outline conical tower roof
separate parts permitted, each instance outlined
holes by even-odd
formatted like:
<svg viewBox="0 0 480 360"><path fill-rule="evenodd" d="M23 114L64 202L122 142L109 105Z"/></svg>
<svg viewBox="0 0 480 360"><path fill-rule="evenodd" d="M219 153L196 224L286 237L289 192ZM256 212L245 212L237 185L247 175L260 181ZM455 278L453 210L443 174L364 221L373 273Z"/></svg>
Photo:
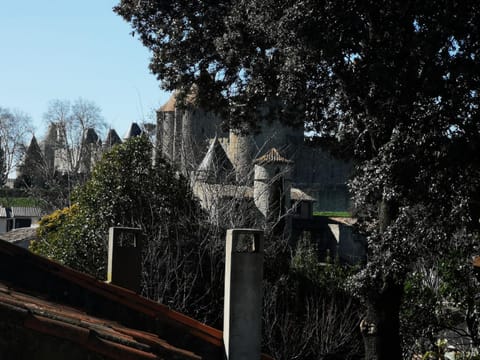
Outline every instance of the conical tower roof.
<svg viewBox="0 0 480 360"><path fill-rule="evenodd" d="M31 156L33 155L38 156L36 155L41 156L41 150L36 138L34 134L26 151L26 156Z"/></svg>
<svg viewBox="0 0 480 360"><path fill-rule="evenodd" d="M172 93L172 94L165 104L160 107L158 111L167 112L174 112L177 105L177 101L178 91L176 91ZM199 87L194 84L190 89L187 95L185 100L186 104L193 104L198 95L198 88Z"/></svg>
<svg viewBox="0 0 480 360"><path fill-rule="evenodd" d="M215 137L208 150L204 158L197 169L197 179L200 181L210 183L228 183L231 177L234 176L234 168L217 137Z"/></svg>
<svg viewBox="0 0 480 360"><path fill-rule="evenodd" d="M99 138L96 132L93 128L87 128L84 135L84 143L87 144L97 144Z"/></svg>
<svg viewBox="0 0 480 360"><path fill-rule="evenodd" d="M137 123L133 122L130 126L124 137L125 141L126 140L130 138L138 136L142 134L142 130L141 129Z"/></svg>
<svg viewBox="0 0 480 360"><path fill-rule="evenodd" d="M159 110L163 112L171 112L175 111L176 103L176 95L177 94L173 93L172 94L165 104L161 106Z"/></svg>
<svg viewBox="0 0 480 360"><path fill-rule="evenodd" d="M17 177L22 184L26 179L22 178L24 175L29 174L30 176L33 174L38 175L36 173L44 163L44 162L41 150L35 136L33 135L29 145L25 152L24 156L23 161L17 168Z"/></svg>
<svg viewBox="0 0 480 360"><path fill-rule="evenodd" d="M117 144L123 143L122 142L119 136L115 130L114 129L110 129L108 132L104 142L104 146L107 147L111 147Z"/></svg>

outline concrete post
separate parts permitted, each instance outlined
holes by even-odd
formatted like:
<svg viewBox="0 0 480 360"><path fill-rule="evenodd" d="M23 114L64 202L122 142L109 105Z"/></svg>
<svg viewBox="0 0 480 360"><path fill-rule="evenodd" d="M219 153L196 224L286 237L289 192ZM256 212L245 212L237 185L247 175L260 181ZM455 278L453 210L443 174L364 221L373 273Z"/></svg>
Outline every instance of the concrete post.
<svg viewBox="0 0 480 360"><path fill-rule="evenodd" d="M231 229L227 231L226 246L225 277L224 318L223 336L227 360L253 360L260 359L261 353L262 298L263 292L262 286L263 270L263 231L250 229Z"/></svg>
<svg viewBox="0 0 480 360"><path fill-rule="evenodd" d="M141 265L142 237L141 230L136 228L120 227L110 227L109 232L108 263L107 282L129 289L136 292L140 292L141 276Z"/></svg>

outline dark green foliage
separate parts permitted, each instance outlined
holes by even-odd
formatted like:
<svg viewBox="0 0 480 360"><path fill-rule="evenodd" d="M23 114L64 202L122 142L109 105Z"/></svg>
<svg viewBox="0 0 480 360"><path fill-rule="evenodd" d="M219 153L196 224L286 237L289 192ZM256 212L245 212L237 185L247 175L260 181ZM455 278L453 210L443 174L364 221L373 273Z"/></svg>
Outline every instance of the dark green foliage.
<svg viewBox="0 0 480 360"><path fill-rule="evenodd" d="M189 90L194 83L198 86L198 104L212 107L230 122L257 122L261 117L275 116L294 124L303 123L320 137L318 141L329 145L355 161L356 173L350 184L354 205L361 229L369 236L369 263L359 278L359 292L369 305L368 321L376 326L374 350L366 358L397 359L401 357L398 314L405 280L420 263L428 267L435 261L457 257L457 268L469 266L472 254L477 253L480 210L480 33L480 5L476 2L446 1L413 2L391 1L284 1L281 5L275 0L210 1L192 2L183 0L148 2L122 0L115 10L127 20L154 54L150 67L167 89Z"/></svg>
<svg viewBox="0 0 480 360"><path fill-rule="evenodd" d="M97 219L89 214L87 209L81 208L77 203L70 207L54 211L53 213L43 217L39 224L37 232L39 240L32 241L30 245L30 250L34 252L53 259L73 268L90 274L100 279L105 279L106 267L106 240L104 235L99 231L100 223L96 221Z"/></svg>
<svg viewBox="0 0 480 360"><path fill-rule="evenodd" d="M348 212L344 211L316 211L312 214L315 216L334 217L343 217L348 218L352 216L352 214Z"/></svg>
<svg viewBox="0 0 480 360"><path fill-rule="evenodd" d="M152 146L145 137L137 137L113 148L95 166L91 179L75 191L72 207L54 213L43 220L39 229L40 240L32 246L34 251L53 257L72 267L92 274L101 279L106 278L107 242L108 228L112 226L140 227L147 240L143 257L144 295L205 321L217 322L221 314L217 310L220 306L222 287L218 285L223 277L223 261L213 262L210 256L219 245L209 239L201 224L203 216L198 204L193 198L187 181L162 159L158 159L155 165L151 164ZM210 286L213 278L216 286Z"/></svg>
<svg viewBox="0 0 480 360"><path fill-rule="evenodd" d="M30 197L0 197L0 205L6 207L41 207L42 203L39 199L34 198Z"/></svg>

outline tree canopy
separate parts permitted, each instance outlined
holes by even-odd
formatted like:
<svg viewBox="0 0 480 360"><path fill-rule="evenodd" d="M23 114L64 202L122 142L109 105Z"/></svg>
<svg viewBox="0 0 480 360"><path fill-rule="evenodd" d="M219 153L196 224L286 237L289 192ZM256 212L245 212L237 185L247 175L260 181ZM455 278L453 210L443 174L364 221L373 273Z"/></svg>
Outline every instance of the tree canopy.
<svg viewBox="0 0 480 360"><path fill-rule="evenodd" d="M194 84L198 89L197 103L221 114L230 125L247 122L254 124L264 117L276 117L293 124L303 125L325 143L355 161L356 171L350 185L354 205L360 226L369 237L368 265L362 273L360 291L368 305L365 330L368 359L399 359L401 355L398 314L407 276L416 272L419 265L456 257L456 270L468 273L472 254L477 253L480 210L480 30L480 5L475 2L449 1L284 1L281 5L275 0L205 1L149 1L121 0L114 10L130 23L142 41L153 53L150 68L167 90L181 89L185 95Z"/></svg>
<svg viewBox="0 0 480 360"><path fill-rule="evenodd" d="M139 136L115 146L103 155L102 159L95 165L91 178L74 192L71 207L56 211L42 219L38 230L39 240L30 245L33 251L52 258L81 271L89 273L100 279L106 279L108 229L112 226L122 226L140 228L146 239L143 254L143 295L203 320L210 319L218 320L221 314L217 313L215 304L221 300L221 287L208 287L212 277L218 282L222 277L221 265L210 260L211 248L218 246L206 236L203 227L203 213L193 196L187 180L180 175L164 160L159 158L152 162L152 145L146 137Z"/></svg>
<svg viewBox="0 0 480 360"><path fill-rule="evenodd" d="M44 233L48 250L48 236L52 227L57 233L59 228L48 225L64 219L71 225L70 217L80 219L86 226L68 226L66 234L59 234L65 241L78 243L71 246L77 252L84 247L85 254L71 256L73 263L66 264L94 274L104 274L106 259L106 236L110 226L123 226L140 228L148 238L170 238L178 228L167 224L173 224L181 217L198 208L192 197L191 191L185 179L176 177L174 170L162 159L154 166L152 162L152 148L150 143L145 137L137 137L113 148L104 154L103 158L95 165L91 178L83 185L76 189L72 198L73 207L68 210L62 210L41 221L40 236ZM80 259L89 256L98 259L91 267L82 268ZM81 234L68 233L69 229L79 230ZM81 232L82 228L89 229L87 233ZM178 220L178 226L185 224ZM97 250L102 252L92 256Z"/></svg>

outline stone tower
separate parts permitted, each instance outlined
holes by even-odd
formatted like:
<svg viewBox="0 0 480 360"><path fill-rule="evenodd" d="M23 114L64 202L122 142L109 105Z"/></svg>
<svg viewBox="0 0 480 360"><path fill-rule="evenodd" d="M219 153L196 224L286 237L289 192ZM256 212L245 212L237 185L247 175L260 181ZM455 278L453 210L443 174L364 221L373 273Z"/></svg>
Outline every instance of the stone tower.
<svg viewBox="0 0 480 360"><path fill-rule="evenodd" d="M218 134L218 140L222 143L224 143L225 134L220 131L221 120L213 114L202 110L193 106L195 95L194 91L186 98L186 104L181 108L177 106L176 93L172 94L170 98L157 112L157 156L161 156L173 163L187 176L196 169L206 153L211 141Z"/></svg>
<svg viewBox="0 0 480 360"><path fill-rule="evenodd" d="M229 136L229 144L228 148L229 156L235 168L236 179L239 184L251 184L253 174L253 163L252 163L255 151L255 145L253 137L247 134L243 134L235 130L231 130Z"/></svg>
<svg viewBox="0 0 480 360"><path fill-rule="evenodd" d="M254 186L253 191L255 204L265 219L265 225L267 229L273 229L274 233L282 233L289 234L291 230L291 221L289 211L291 204L290 198L291 188L291 167L293 162L283 157L276 148L273 148L265 154L254 161Z"/></svg>
<svg viewBox="0 0 480 360"><path fill-rule="evenodd" d="M45 160L45 164L48 169L53 171L55 164L55 155L58 145L58 132L57 125L53 123L50 123L47 132L46 136L44 140L41 144L40 147L42 151Z"/></svg>
<svg viewBox="0 0 480 360"><path fill-rule="evenodd" d="M169 99L157 112L157 151L166 159L173 163L177 163L181 156L180 147L181 149L181 141L180 137L182 132L182 111L178 110L176 104L176 92Z"/></svg>
<svg viewBox="0 0 480 360"><path fill-rule="evenodd" d="M101 142L99 136L93 128L87 128L84 133L82 141L82 146L81 151L84 153L80 155L79 173L89 173L99 156L99 152L101 149Z"/></svg>

